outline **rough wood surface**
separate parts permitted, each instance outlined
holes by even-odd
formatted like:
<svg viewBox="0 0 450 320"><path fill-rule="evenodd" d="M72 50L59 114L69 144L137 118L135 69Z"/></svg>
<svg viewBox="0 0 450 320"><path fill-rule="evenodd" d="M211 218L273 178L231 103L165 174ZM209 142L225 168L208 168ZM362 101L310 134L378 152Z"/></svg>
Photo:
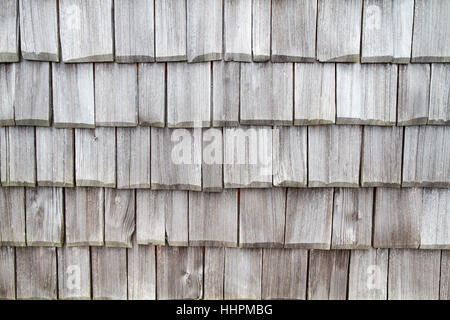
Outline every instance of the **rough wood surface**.
<svg viewBox="0 0 450 320"><path fill-rule="evenodd" d="M0 194L0 246L25 246L26 242L25 232L26 234L25 223L26 225L25 216L25 192L23 187L0 187Z"/></svg>
<svg viewBox="0 0 450 320"><path fill-rule="evenodd" d="M450 126L421 126L419 127L406 127L405 132L403 158L403 186L443 187L447 188L450 187L450 163L447 156L450 152Z"/></svg>
<svg viewBox="0 0 450 320"><path fill-rule="evenodd" d="M252 55L253 61L258 62L265 62L270 60L271 50L271 7L272 1L262 0L253 0L252 5Z"/></svg>
<svg viewBox="0 0 450 320"><path fill-rule="evenodd" d="M331 125L329 126L314 126L308 127L308 186L313 187L335 186L336 187L359 187L360 161L362 134L362 130L360 126Z"/></svg>
<svg viewBox="0 0 450 320"><path fill-rule="evenodd" d="M442 250L441 268L440 289L440 299L443 300L450 300L450 251L448 250Z"/></svg>
<svg viewBox="0 0 450 320"><path fill-rule="evenodd" d="M224 292L224 282L225 260L225 248L222 247L218 248L210 247L206 247L204 255L204 299L209 300L222 300Z"/></svg>
<svg viewBox="0 0 450 320"><path fill-rule="evenodd" d="M127 253L125 248L92 247L91 250L92 276L92 298L95 300L127 300Z"/></svg>
<svg viewBox="0 0 450 320"><path fill-rule="evenodd" d="M69 247L65 246L57 250L58 260L58 299L67 300L87 300L91 298L91 274L90 251L89 247Z"/></svg>
<svg viewBox="0 0 450 320"><path fill-rule="evenodd" d="M212 81L213 85L212 92L213 90L213 96L212 100L213 104L212 114L213 121L212 125L216 127L227 126L237 126L239 123L239 107L240 99L239 95L240 79L240 63L230 62L221 62L213 62L213 77Z"/></svg>
<svg viewBox="0 0 450 320"><path fill-rule="evenodd" d="M387 300L388 256L389 253L387 249L371 249L367 250L351 250L348 285L348 300Z"/></svg>
<svg viewBox="0 0 450 320"><path fill-rule="evenodd" d="M211 128L203 131L203 137L202 146L203 150L202 157L202 190L205 192L221 192L223 189L223 138L222 129Z"/></svg>
<svg viewBox="0 0 450 320"><path fill-rule="evenodd" d="M169 63L167 66L167 118L169 127L210 127L211 118L210 114L211 110L211 68L210 63L196 63L192 64L182 63Z"/></svg>
<svg viewBox="0 0 450 320"><path fill-rule="evenodd" d="M305 0L301 1L291 0L285 1L272 1L272 62L314 62L316 53L316 30L317 4L317 0Z"/></svg>
<svg viewBox="0 0 450 320"><path fill-rule="evenodd" d="M60 39L61 43L62 58L65 63L70 62L74 63L81 62L90 62L113 61L114 56L113 51L113 19L112 15L113 9L113 0L92 0L88 1L80 0L60 0L59 5Z"/></svg>
<svg viewBox="0 0 450 320"><path fill-rule="evenodd" d="M450 2L443 0L430 1L422 0L415 1L414 20L412 59L413 62L450 62L450 43L448 40L450 37L450 22L448 18L450 11Z"/></svg>
<svg viewBox="0 0 450 320"><path fill-rule="evenodd" d="M14 109L15 85L16 69L15 64L0 64L0 126L7 126L15 124L14 119Z"/></svg>
<svg viewBox="0 0 450 320"><path fill-rule="evenodd" d="M262 299L299 299L304 300L306 297L307 271L308 261L308 251L301 249L263 249L262 285Z"/></svg>
<svg viewBox="0 0 450 320"><path fill-rule="evenodd" d="M146 63L138 64L138 83L139 125L149 125L157 127L164 127L165 123L165 74L166 76L165 64Z"/></svg>
<svg viewBox="0 0 450 320"><path fill-rule="evenodd" d="M281 63L277 64L273 63L252 63L248 64L241 64L240 95L240 124L267 125L291 125L293 121L293 71L292 64L287 64Z"/></svg>
<svg viewBox="0 0 450 320"><path fill-rule="evenodd" d="M418 250L394 249L390 250L389 259L388 290L388 300L415 300L420 299L431 300L435 300L439 299L439 282L440 274L441 250Z"/></svg>
<svg viewBox="0 0 450 320"><path fill-rule="evenodd" d="M165 215L165 237L168 245L173 246L188 246L189 232L189 207L188 202L189 200L187 191L168 191L165 195Z"/></svg>
<svg viewBox="0 0 450 320"><path fill-rule="evenodd" d="M103 245L104 237L104 189L100 188L65 188L65 196L66 242L67 246L72 246Z"/></svg>
<svg viewBox="0 0 450 320"><path fill-rule="evenodd" d="M187 0L187 56L188 62L197 62L204 61L221 60L222 56L222 20L223 12L222 8L223 4L221 0Z"/></svg>
<svg viewBox="0 0 450 320"><path fill-rule="evenodd" d="M282 188L272 188L270 189L243 189L240 191L239 214L239 247L282 247L284 243L285 219L286 189Z"/></svg>
<svg viewBox="0 0 450 320"><path fill-rule="evenodd" d="M348 271L350 251L346 250L333 250L329 251L325 250L312 250L309 254L309 272L307 298L310 300L346 300L348 277Z"/></svg>
<svg viewBox="0 0 450 320"><path fill-rule="evenodd" d="M57 263L56 248L34 247L30 247L26 248L16 248L16 273L17 277L16 290L17 299L32 300L52 300L57 299Z"/></svg>
<svg viewBox="0 0 450 320"><path fill-rule="evenodd" d="M155 41L156 61L185 61L187 57L186 40L186 30L187 26L186 19L186 0L155 0Z"/></svg>
<svg viewBox="0 0 450 320"><path fill-rule="evenodd" d="M298 187L306 187L307 183L307 127L276 127L273 131L273 186Z"/></svg>
<svg viewBox="0 0 450 320"><path fill-rule="evenodd" d="M322 62L359 62L360 45L362 6L362 0L337 1L319 0L318 5L317 36L317 59Z"/></svg>
<svg viewBox="0 0 450 320"><path fill-rule="evenodd" d="M354 63L352 64L337 64L336 72L337 76L336 102L337 104L337 123L342 124L359 124L382 125L395 125L396 117L397 87L397 65L385 64L365 64Z"/></svg>
<svg viewBox="0 0 450 320"><path fill-rule="evenodd" d="M41 126L49 126L51 119L51 90L50 63L46 63L29 61L23 61L16 65L16 77L14 93L14 112L16 125Z"/></svg>
<svg viewBox="0 0 450 320"><path fill-rule="evenodd" d="M224 299L253 299L257 300L261 299L261 290L262 286L261 282L262 268L262 249L249 249L225 248L225 260L224 283Z"/></svg>
<svg viewBox="0 0 450 320"><path fill-rule="evenodd" d="M58 20L58 15L57 11L58 1L54 0L32 1L34 0L19 0L20 20L20 27L21 49L23 58L30 60L59 61L59 43Z"/></svg>
<svg viewBox="0 0 450 320"><path fill-rule="evenodd" d="M116 183L116 155L115 157L116 145L115 128L98 128L94 129L75 129L75 157L76 179L76 185L79 186L115 187Z"/></svg>
<svg viewBox="0 0 450 320"><path fill-rule="evenodd" d="M420 232L422 212L422 189L410 188L397 189L389 188L377 188L375 199L375 212L373 238L373 246L376 248L418 248L420 244Z"/></svg>
<svg viewBox="0 0 450 320"><path fill-rule="evenodd" d="M116 161L117 165L117 188L150 188L150 157L150 142L151 140L150 135L151 131L150 127L139 126L135 128L117 128L117 157Z"/></svg>
<svg viewBox="0 0 450 320"><path fill-rule="evenodd" d="M335 123L336 109L336 102L335 85L336 77L335 64L317 63L295 63L294 114L294 125L303 125L326 124Z"/></svg>
<svg viewBox="0 0 450 320"><path fill-rule="evenodd" d="M116 0L114 3L114 19L115 49L116 61L120 63L145 62L151 62L155 60L154 43L154 0L137 0L133 1L123 0Z"/></svg>
<svg viewBox="0 0 450 320"><path fill-rule="evenodd" d="M0 128L0 139L1 157L0 162L1 182L3 186L34 186L36 181L35 145L35 128L31 127L8 127L4 128Z"/></svg>
<svg viewBox="0 0 450 320"><path fill-rule="evenodd" d="M127 258L128 296L129 300L156 300L156 264L155 247L146 245L138 245L135 236L133 238L133 247L127 250Z"/></svg>
<svg viewBox="0 0 450 320"><path fill-rule="evenodd" d="M363 147L361 165L361 186L388 186L392 187L401 185L402 156L403 136L403 128L394 126L390 127L364 126L363 143Z"/></svg>
<svg viewBox="0 0 450 320"><path fill-rule="evenodd" d="M423 211L421 225L421 241L420 248L429 249L450 249L450 189L435 189L423 188Z"/></svg>
<svg viewBox="0 0 450 320"><path fill-rule="evenodd" d="M27 246L56 246L60 247L62 245L64 232L63 199L63 188L38 187L40 188L26 188L26 192L25 196L26 200L26 230Z"/></svg>
<svg viewBox="0 0 450 320"><path fill-rule="evenodd" d="M252 38L252 0L224 0L224 28L223 32L224 58L225 61L240 61L249 62L252 58L252 50L251 46Z"/></svg>
<svg viewBox="0 0 450 320"><path fill-rule="evenodd" d="M450 64L432 64L431 67L430 101L429 105L428 124L450 125L450 86L448 85L450 82Z"/></svg>
<svg viewBox="0 0 450 320"><path fill-rule="evenodd" d="M16 296L15 269L15 248L11 247L6 247L0 246L0 300L14 300Z"/></svg>
<svg viewBox="0 0 450 320"><path fill-rule="evenodd" d="M194 246L226 246L233 247L237 246L238 234L238 194L237 190L226 190L220 193L202 192L189 192L189 245Z"/></svg>
<svg viewBox="0 0 450 320"><path fill-rule="evenodd" d="M61 128L65 127L72 128L92 128L95 126L94 97L94 74L93 63L78 64L52 63L52 86L53 108L54 126Z"/></svg>
<svg viewBox="0 0 450 320"><path fill-rule="evenodd" d="M102 63L104 64L95 64L95 121L97 126L133 126L137 125L138 116L137 93L137 69L135 64Z"/></svg>
<svg viewBox="0 0 450 320"><path fill-rule="evenodd" d="M107 188L105 188L105 245L113 247L126 247L130 248L132 244L132 235L135 230L135 190L122 190Z"/></svg>
<svg viewBox="0 0 450 320"><path fill-rule="evenodd" d="M19 61L19 39L18 6L18 0L5 0L0 2L0 62L15 62Z"/></svg>
<svg viewBox="0 0 450 320"><path fill-rule="evenodd" d="M202 134L201 130L195 129L182 129L176 130L153 128L152 126L151 131L151 185L152 189L183 189L195 191L201 191L201 164L202 153L201 140Z"/></svg>
<svg viewBox="0 0 450 320"><path fill-rule="evenodd" d="M157 298L161 300L176 299L200 299L203 295L203 257L202 248L197 248L191 247L187 248L171 247L166 246L161 247L157 246Z"/></svg>
<svg viewBox="0 0 450 320"><path fill-rule="evenodd" d="M332 249L366 249L371 247L372 237L373 203L374 190L370 188L359 189L341 188L336 188L334 191L333 216Z"/></svg>

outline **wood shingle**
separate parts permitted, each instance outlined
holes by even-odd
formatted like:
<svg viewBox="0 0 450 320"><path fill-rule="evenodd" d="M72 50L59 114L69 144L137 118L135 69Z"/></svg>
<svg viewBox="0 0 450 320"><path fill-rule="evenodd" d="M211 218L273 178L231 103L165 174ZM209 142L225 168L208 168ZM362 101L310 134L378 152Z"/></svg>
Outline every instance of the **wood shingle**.
<svg viewBox="0 0 450 320"><path fill-rule="evenodd" d="M450 64L431 64L431 72L430 95L429 105L428 124L450 125Z"/></svg>
<svg viewBox="0 0 450 320"><path fill-rule="evenodd" d="M15 88L16 68L16 64L0 64L0 125L3 126L14 125L14 101L15 93L14 95Z"/></svg>
<svg viewBox="0 0 450 320"><path fill-rule="evenodd" d="M15 247L6 247L0 246L0 299L5 300L14 300L16 296L15 269Z"/></svg>
<svg viewBox="0 0 450 320"><path fill-rule="evenodd" d="M252 58L252 0L224 0L224 29L223 31L224 61L239 61L250 62Z"/></svg>
<svg viewBox="0 0 450 320"><path fill-rule="evenodd" d="M156 263L155 246L146 246L138 245L134 235L132 248L127 250L128 298L130 300L154 300L156 297Z"/></svg>
<svg viewBox="0 0 450 320"><path fill-rule="evenodd" d="M421 226L421 241L420 248L429 249L450 249L450 189L435 189L423 188L423 208Z"/></svg>
<svg viewBox="0 0 450 320"><path fill-rule="evenodd" d="M18 0L5 0L0 2L0 62L15 62L19 61L19 39L18 6Z"/></svg>
<svg viewBox="0 0 450 320"><path fill-rule="evenodd" d="M164 127L166 115L165 114L165 83L166 69L165 64L159 63L140 63L138 66L138 83L139 125L148 125L158 127Z"/></svg>
<svg viewBox="0 0 450 320"><path fill-rule="evenodd" d="M213 106L212 110L213 126L217 127L222 126L237 126L239 123L239 116L240 96L239 92L240 82L240 63L234 62L213 62L213 73L212 77L213 89L212 87L213 92L212 96Z"/></svg>
<svg viewBox="0 0 450 320"><path fill-rule="evenodd" d="M125 248L92 247L91 250L92 278L92 298L95 300L127 300L127 253Z"/></svg>
<svg viewBox="0 0 450 320"><path fill-rule="evenodd" d="M25 191L23 187L0 187L0 194L0 246L25 246L26 242L26 238L25 233L26 233L25 206Z"/></svg>
<svg viewBox="0 0 450 320"><path fill-rule="evenodd" d="M90 247L71 247L66 246L57 249L58 261L58 298L65 300L87 300L91 298L91 272L90 251Z"/></svg>
<svg viewBox="0 0 450 320"><path fill-rule="evenodd" d="M206 247L204 255L204 294L203 298L210 300L222 300L224 295L224 282L225 260L225 248Z"/></svg>
<svg viewBox="0 0 450 320"><path fill-rule="evenodd" d="M202 190L208 192L221 192L223 189L223 136L222 129L211 128L203 131L203 137L202 146L203 150L202 155Z"/></svg>
<svg viewBox="0 0 450 320"><path fill-rule="evenodd" d="M271 9L272 1L262 0L253 0L252 5L252 57L253 61L258 62L265 62L270 60L271 50Z"/></svg>
<svg viewBox="0 0 450 320"><path fill-rule="evenodd" d="M109 188L105 188L105 215L104 220L105 228L104 226L105 245L112 247L126 247L130 248L132 245L132 236L135 230L135 190L122 190Z"/></svg>

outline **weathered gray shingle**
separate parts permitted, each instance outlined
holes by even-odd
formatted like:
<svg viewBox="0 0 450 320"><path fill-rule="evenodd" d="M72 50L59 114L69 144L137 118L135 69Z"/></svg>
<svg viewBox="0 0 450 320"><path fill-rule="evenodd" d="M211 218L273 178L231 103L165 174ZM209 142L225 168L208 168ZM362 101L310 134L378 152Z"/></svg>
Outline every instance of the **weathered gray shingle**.
<svg viewBox="0 0 450 320"><path fill-rule="evenodd" d="M0 62L15 62L19 61L19 34L18 11L18 0L5 0L0 2Z"/></svg>
<svg viewBox="0 0 450 320"><path fill-rule="evenodd" d="M156 297L156 263L155 246L142 246L137 244L134 235L133 238L133 247L127 250L127 268L128 300L154 300Z"/></svg>
<svg viewBox="0 0 450 320"><path fill-rule="evenodd" d="M14 125L14 104L15 92L16 64L0 64L0 125L3 126Z"/></svg>
<svg viewBox="0 0 450 320"><path fill-rule="evenodd" d="M25 246L26 242L25 232L26 233L25 223L26 225L25 216L25 192L23 187L0 187L0 194L0 246ZM2 276L0 271L0 277Z"/></svg>
<svg viewBox="0 0 450 320"><path fill-rule="evenodd" d="M166 100L165 93L165 86L166 68L164 63L142 63L138 65L138 83L139 125L149 125L157 127L164 127L166 115L165 114L165 104Z"/></svg>
<svg viewBox="0 0 450 320"><path fill-rule="evenodd" d="M213 95L212 100L213 108L212 110L213 126L237 126L239 123L239 109L240 97L239 93L240 81L240 63L230 62L213 62L213 77L212 81L213 85Z"/></svg>
<svg viewBox="0 0 450 320"><path fill-rule="evenodd" d="M224 29L223 33L224 49L224 61L251 61L252 57L251 45L252 39L252 0L224 0Z"/></svg>
<svg viewBox="0 0 450 320"><path fill-rule="evenodd" d="M69 247L65 246L57 249L58 263L58 299L67 300L87 300L91 298L91 274L90 251L90 247Z"/></svg>
<svg viewBox="0 0 450 320"><path fill-rule="evenodd" d="M130 248L132 245L132 236L135 230L135 190L122 190L109 188L105 188L105 218L104 216L105 223L105 245L112 247L126 247Z"/></svg>
<svg viewBox="0 0 450 320"><path fill-rule="evenodd" d="M91 250L92 276L92 298L95 300L127 300L127 253L125 248L92 247Z"/></svg>
<svg viewBox="0 0 450 320"><path fill-rule="evenodd" d="M221 192L223 189L223 137L222 128L211 128L203 131L202 152L202 190L208 192Z"/></svg>
<svg viewBox="0 0 450 320"><path fill-rule="evenodd" d="M450 64L431 64L431 73L430 96L429 105L428 124L450 125Z"/></svg>
<svg viewBox="0 0 450 320"><path fill-rule="evenodd" d="M429 248L436 249L450 249L450 189L435 189L423 188L423 212L421 224L421 241L420 248L429 249Z"/></svg>
<svg viewBox="0 0 450 320"><path fill-rule="evenodd" d="M252 55L253 61L258 62L265 62L270 60L271 50L271 7L272 1L262 0L253 0L252 5Z"/></svg>
<svg viewBox="0 0 450 320"><path fill-rule="evenodd" d="M450 250L442 250L441 267L440 291L440 299L443 300L449 300L450 298Z"/></svg>
<svg viewBox="0 0 450 320"><path fill-rule="evenodd" d="M223 286L224 288L224 280L225 258L225 248L206 247L204 253L204 291L203 298L210 300L222 300L224 293Z"/></svg>
<svg viewBox="0 0 450 320"><path fill-rule="evenodd" d="M11 247L6 247L0 246L0 299L5 300L14 300L16 296L15 269L15 248Z"/></svg>

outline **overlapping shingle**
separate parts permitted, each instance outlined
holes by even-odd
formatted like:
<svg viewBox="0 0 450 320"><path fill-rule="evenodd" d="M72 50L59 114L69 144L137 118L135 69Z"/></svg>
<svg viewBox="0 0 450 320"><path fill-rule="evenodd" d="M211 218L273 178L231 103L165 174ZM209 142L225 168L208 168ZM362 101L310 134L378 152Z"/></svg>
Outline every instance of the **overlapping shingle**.
<svg viewBox="0 0 450 320"><path fill-rule="evenodd" d="M213 73L212 77L213 87L212 89L213 93L212 97L213 101L212 118L213 116L213 126L217 127L220 126L237 126L239 123L240 93L240 63L228 62L213 62Z"/></svg>
<svg viewBox="0 0 450 320"><path fill-rule="evenodd" d="M221 192L223 189L223 134L222 129L211 128L203 131L203 137L202 146L203 150L202 155L202 190L208 192Z"/></svg>
<svg viewBox="0 0 450 320"><path fill-rule="evenodd" d="M11 247L6 247L0 246L0 299L7 300L11 300L15 299L16 295L15 270L15 248Z"/></svg>
<svg viewBox="0 0 450 320"><path fill-rule="evenodd" d="M421 241L420 248L443 249L450 249L450 189L423 189L423 212L421 224Z"/></svg>
<svg viewBox="0 0 450 320"><path fill-rule="evenodd" d="M105 188L105 201L104 208L105 215L104 219L105 227L104 229L105 245L112 247L126 247L130 248L132 245L132 236L135 230L135 190L122 190L109 188Z"/></svg>
<svg viewBox="0 0 450 320"><path fill-rule="evenodd" d="M9 188L1 187L0 192L0 246L25 246L26 242L26 238L25 233L26 233L25 206L25 191L23 187L7 187Z"/></svg>
<svg viewBox="0 0 450 320"><path fill-rule="evenodd" d="M19 61L19 34L18 11L18 0L6 0L1 2L0 7L0 62L15 62Z"/></svg>
<svg viewBox="0 0 450 320"><path fill-rule="evenodd" d="M225 248L221 248L207 247L204 254L204 293L203 298L209 300L218 300L223 299L224 293L224 281L225 259Z"/></svg>
<svg viewBox="0 0 450 320"><path fill-rule="evenodd" d="M128 300L154 300L156 297L156 263L155 246L141 246L137 244L133 236L133 247L127 250L127 271L128 275L127 279L128 285Z"/></svg>
<svg viewBox="0 0 450 320"><path fill-rule="evenodd" d="M57 249L58 263L58 299L67 300L86 300L91 298L91 270L90 247L69 247L65 246Z"/></svg>
<svg viewBox="0 0 450 320"><path fill-rule="evenodd" d="M252 36L252 0L224 0L224 28L223 32L224 59L226 61L243 61L248 62L252 60L252 50L251 46Z"/></svg>
<svg viewBox="0 0 450 320"><path fill-rule="evenodd" d="M16 68L16 64L0 64L0 125L5 126L10 125L14 125L14 108L15 88Z"/></svg>
<svg viewBox="0 0 450 320"><path fill-rule="evenodd" d="M450 125L450 64L431 64L431 72L430 95L429 105L428 124Z"/></svg>
<svg viewBox="0 0 450 320"><path fill-rule="evenodd" d="M141 63L138 66L138 83L139 125L148 125L158 127L164 127L166 120L165 108L166 98L165 83L166 69L165 64Z"/></svg>
<svg viewBox="0 0 450 320"><path fill-rule="evenodd" d="M256 62L264 62L270 60L271 50L271 10L272 2L265 0L254 0L252 3L252 60Z"/></svg>

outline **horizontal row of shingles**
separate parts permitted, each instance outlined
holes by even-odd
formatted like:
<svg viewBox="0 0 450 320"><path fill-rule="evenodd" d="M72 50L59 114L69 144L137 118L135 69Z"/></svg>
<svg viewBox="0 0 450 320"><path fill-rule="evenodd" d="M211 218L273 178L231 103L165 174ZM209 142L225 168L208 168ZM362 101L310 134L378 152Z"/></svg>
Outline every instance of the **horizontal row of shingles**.
<svg viewBox="0 0 450 320"><path fill-rule="evenodd" d="M58 129L51 127L0 127L0 177L3 186L49 186L65 187L80 186L115 187L121 189L138 188L221 191L225 188L269 188L273 186L296 187L367 187L382 186L387 187L412 186L449 188L450 184L450 165L448 158L450 147L450 126L429 126L391 127L339 125L301 127L278 127L256 126L219 129L168 129L144 127L128 128Z"/></svg>
<svg viewBox="0 0 450 320"><path fill-rule="evenodd" d="M312 0L281 0L277 1L263 0L254 1L250 0L138 0L133 1L91 0L60 0L58 10L58 0L4 0L1 5L0 34L0 61L19 61L19 28L22 55L26 59L50 61L59 61L59 38L61 43L62 61L67 62L87 62L110 61L126 62L175 61L188 61L193 62L223 59L227 61L272 61L276 62L323 61L356 62L361 58L361 62L383 62L408 63L412 55L412 62L450 62L449 25L450 6L447 0L363 0L340 1Z"/></svg>
<svg viewBox="0 0 450 320"><path fill-rule="evenodd" d="M69 246L104 245L112 247L131 247L131 237L136 229L137 244L181 246L207 246L288 248L339 249L396 248L450 249L450 189L418 189L414 188L396 189L387 188L365 189L330 188L314 189L288 189L282 188L229 190L219 193L211 193L178 191L124 190L96 188L60 188L41 187L37 188L0 188L0 244L18 246L60 246L64 243Z"/></svg>
<svg viewBox="0 0 450 320"><path fill-rule="evenodd" d="M295 249L258 249L204 248L181 248L142 246L135 245L132 249L75 247L53 248L18 248L0 247L0 299L147 299L259 299L364 300L369 299L382 300L417 299L450 300L450 251L431 250L427 251L400 249L379 249L344 251L331 251Z"/></svg>
<svg viewBox="0 0 450 320"><path fill-rule="evenodd" d="M59 127L134 126L139 124L162 127L197 127L249 125L273 125L342 124L395 125L450 124L450 64L425 64L401 66L386 64L309 64L301 63L291 64L253 63L247 64L219 62L191 64L184 63L152 64L82 64L68 65L60 63L32 62L23 61L17 64L0 64L0 125L28 125L49 126L52 121L52 108L54 126Z"/></svg>

